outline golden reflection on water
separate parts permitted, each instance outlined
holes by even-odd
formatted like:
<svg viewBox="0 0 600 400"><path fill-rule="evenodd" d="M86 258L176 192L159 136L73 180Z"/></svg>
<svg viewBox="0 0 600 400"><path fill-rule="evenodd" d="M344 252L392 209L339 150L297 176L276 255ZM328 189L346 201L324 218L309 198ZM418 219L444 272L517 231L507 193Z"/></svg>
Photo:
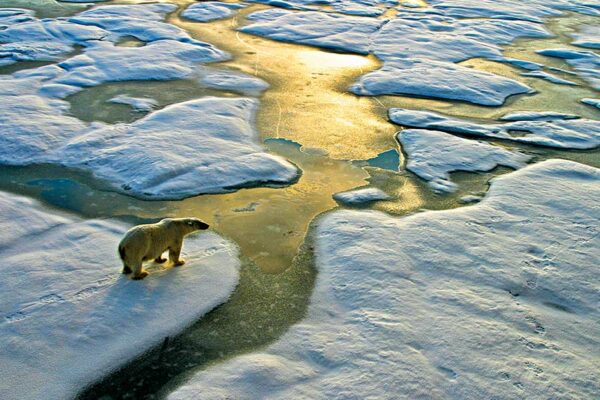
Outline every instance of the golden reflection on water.
<svg viewBox="0 0 600 400"><path fill-rule="evenodd" d="M204 23L195 23L180 19L176 14L170 17L169 21L187 30L196 38L210 43L232 54L233 60L219 64L235 68L260 77L271 85L261 98L261 105L257 120L258 127L263 138L282 137L292 140L309 148L319 148L327 152L333 159L367 159L397 146L393 136L397 128L387 122L386 112L374 98L353 96L345 89L361 75L380 66L380 62L373 57L328 52L302 45L279 42L238 32L236 28L240 25L244 15L265 7L261 6L250 6L233 19Z"/></svg>

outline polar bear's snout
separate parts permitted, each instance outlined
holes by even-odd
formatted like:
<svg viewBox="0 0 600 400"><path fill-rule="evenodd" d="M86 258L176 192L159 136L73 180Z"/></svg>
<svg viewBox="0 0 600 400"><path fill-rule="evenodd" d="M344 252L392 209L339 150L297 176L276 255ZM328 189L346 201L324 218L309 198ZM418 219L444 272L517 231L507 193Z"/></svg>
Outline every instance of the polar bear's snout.
<svg viewBox="0 0 600 400"><path fill-rule="evenodd" d="M209 224L208 224L201 220L197 218L189 218L187 223L191 226L192 226L198 230L205 230L209 228Z"/></svg>

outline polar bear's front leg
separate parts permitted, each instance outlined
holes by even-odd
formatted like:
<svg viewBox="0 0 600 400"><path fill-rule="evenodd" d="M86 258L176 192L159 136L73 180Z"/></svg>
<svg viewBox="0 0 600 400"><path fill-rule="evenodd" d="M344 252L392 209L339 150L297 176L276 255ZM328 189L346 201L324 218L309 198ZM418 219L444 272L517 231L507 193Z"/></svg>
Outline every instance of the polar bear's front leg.
<svg viewBox="0 0 600 400"><path fill-rule="evenodd" d="M169 248L169 259L173 264L174 266L178 266L182 265L186 262L180 258L179 259L182 246L182 241L177 241L179 242L174 243L172 247Z"/></svg>

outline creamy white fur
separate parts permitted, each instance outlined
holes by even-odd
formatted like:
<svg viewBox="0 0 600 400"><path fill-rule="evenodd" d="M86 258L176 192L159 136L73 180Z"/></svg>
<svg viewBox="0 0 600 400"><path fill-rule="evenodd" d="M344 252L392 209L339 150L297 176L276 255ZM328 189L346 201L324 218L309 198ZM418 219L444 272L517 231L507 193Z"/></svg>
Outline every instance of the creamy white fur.
<svg viewBox="0 0 600 400"><path fill-rule="evenodd" d="M208 228L208 224L196 218L166 218L155 224L145 224L134 227L127 232L119 245L119 253L123 263L123 273L128 273L133 272L133 279L142 279L149 274L141 268L144 261L153 260L160 263L167 261L161 257L165 251L169 250L169 259L176 267L185 263L179 258L184 237L190 233Z"/></svg>

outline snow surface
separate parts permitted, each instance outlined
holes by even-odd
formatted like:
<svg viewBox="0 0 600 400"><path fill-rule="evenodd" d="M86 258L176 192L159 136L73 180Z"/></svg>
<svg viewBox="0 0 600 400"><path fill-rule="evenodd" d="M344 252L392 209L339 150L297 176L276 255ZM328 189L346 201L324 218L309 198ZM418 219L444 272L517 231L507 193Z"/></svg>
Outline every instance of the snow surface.
<svg viewBox="0 0 600 400"><path fill-rule="evenodd" d="M219 61L229 58L226 54L211 46L207 47L173 40L162 40L153 42L141 47L120 47L108 42L102 42L92 48L88 48L84 54L73 57L62 62L58 65L67 71L63 76L55 80L56 83L85 87L96 86L102 83L122 81L141 80L173 80L187 78L195 72L197 63Z"/></svg>
<svg viewBox="0 0 600 400"><path fill-rule="evenodd" d="M503 399L594 398L600 391L600 372L596 367L600 352L599 301L600 227L600 170L568 161L550 160L495 179L486 198L478 204L448 211L426 212L398 219L380 212L347 210L330 213L319 221L316 236L316 261L318 273L307 317L265 350L237 357L199 372L167 398L171 400L198 399L363 399L367 398L450 399Z"/></svg>
<svg viewBox="0 0 600 400"><path fill-rule="evenodd" d="M207 87L257 96L269 86L266 82L240 72L206 67L197 64L227 59L229 55L208 44L192 39L180 28L161 22L166 14L175 10L172 4L102 5L70 18L36 20L31 13L14 10L0 13L0 20L10 26L0 33L18 39L20 31L37 43L85 43L84 52L53 65L19 71L0 78L0 128L11 135L0 135L0 164L25 165L44 163L58 164L86 170L105 180L116 189L136 196L157 199L177 199L203 193L227 192L236 188L260 184L275 185L289 184L298 178L299 170L282 158L270 155L258 144L254 124L257 101L245 98L204 98L200 100L170 106L131 124L106 125L99 123L87 124L69 115L69 103L61 99L86 88L114 81L195 79ZM140 47L122 47L114 44L127 34L149 42ZM121 96L114 99L150 111L152 103ZM99 30L107 40L95 40ZM173 39L163 38L173 34Z"/></svg>
<svg viewBox="0 0 600 400"><path fill-rule="evenodd" d="M383 60L411 58L426 58L440 61L457 62L477 57L502 60L502 46L510 43L516 39L524 37L545 38L553 36L542 25L514 20L483 20L479 19L471 20L464 20L441 16L431 15L420 15L413 12L400 12L398 17L385 24L377 34L372 37L372 50L375 55Z"/></svg>
<svg viewBox="0 0 600 400"><path fill-rule="evenodd" d="M172 105L148 115L130 124L119 124L103 127L72 139L58 150L54 159L64 165L88 170L98 178L108 181L119 190L143 197L177 199L201 193L218 193L256 184L279 185L288 184L298 178L299 172L296 167L280 157L269 154L256 143L257 135L253 124L258 105L257 100L246 98L232 98L204 97L199 99Z"/></svg>
<svg viewBox="0 0 600 400"><path fill-rule="evenodd" d="M548 111L517 111L508 113L500 117L499 120L504 121L545 121L558 120L577 119L580 117L574 114L570 114Z"/></svg>
<svg viewBox="0 0 600 400"><path fill-rule="evenodd" d="M181 14L181 16L192 21L205 22L226 18L234 15L236 9L237 10L246 7L245 5L237 3L229 3L214 1L207 1L209 2L194 3L187 7Z"/></svg>
<svg viewBox="0 0 600 400"><path fill-rule="evenodd" d="M547 113L525 113L522 120L504 123L482 124L462 119L442 115L434 112L393 108L388 111L392 122L406 127L437 130L464 135L486 137L559 148L570 149L592 149L600 146L600 124L597 120L583 119L561 119L557 120L551 117L542 117ZM517 133L520 135L514 135L510 133Z"/></svg>
<svg viewBox="0 0 600 400"><path fill-rule="evenodd" d="M412 58L403 60L387 61L382 68L362 76L359 81L350 87L350 91L356 94L365 95L400 94L462 101L489 106L501 106L508 96L527 93L534 91L527 86L514 80L490 73L476 70L451 63L425 59Z"/></svg>
<svg viewBox="0 0 600 400"><path fill-rule="evenodd" d="M127 228L124 224L110 220L83 220L70 215L54 213L36 202L21 196L0 192L0 254L2 258L0 290L2 318L0 322L0 398L6 400L73 399L78 391L162 341L166 337L176 334L228 298L238 283L240 263L236 246L211 232L188 237L184 244L184 257L187 261L186 265L176 269L160 265L147 266L151 273L144 281L135 281L120 273L122 266L116 251L117 245Z"/></svg>
<svg viewBox="0 0 600 400"><path fill-rule="evenodd" d="M538 78L543 79L552 83L573 86L577 86L578 84L572 81L560 78L544 71L530 71L532 72L521 73L522 76L530 77L534 77Z"/></svg>
<svg viewBox="0 0 600 400"><path fill-rule="evenodd" d="M23 165L50 163L68 166L89 171L97 177L106 181L117 190L141 197L150 197L154 199L177 199L203 193L227 192L239 187L259 184L276 185L289 184L297 179L299 170L281 157L270 155L258 143L254 123L258 103L255 99L207 97L169 106L130 124L103 125L98 123L88 124L67 115L68 102L41 96L36 92L46 81L55 79L64 70L54 65L21 71L11 76L0 78L0 101L4 106L0 108L0 127L12 135L0 135L0 164Z"/></svg>
<svg viewBox="0 0 600 400"><path fill-rule="evenodd" d="M585 98L581 100L581 102L588 105L593 106L600 109L600 99Z"/></svg>
<svg viewBox="0 0 600 400"><path fill-rule="evenodd" d="M332 196L337 201L343 204L350 205L358 205L380 200L385 200L390 199L389 195L383 191L377 188L364 188L350 191L337 193Z"/></svg>
<svg viewBox="0 0 600 400"><path fill-rule="evenodd" d="M594 49L600 49L600 25L585 25L578 28L579 32L570 35L576 39L572 44L580 47L584 47Z"/></svg>
<svg viewBox="0 0 600 400"><path fill-rule="evenodd" d="M125 95L118 95L108 100L108 102L120 104L130 105L134 111L145 112L150 112L159 105L156 100L149 98L141 98L133 97Z"/></svg>
<svg viewBox="0 0 600 400"><path fill-rule="evenodd" d="M369 36L377 31L384 22L375 19L336 15L311 11L303 12L294 12L277 9L269 9L252 13L248 17L253 23L238 29L243 32L267 37L275 40L312 45L320 47L363 54L367 54L369 50Z"/></svg>
<svg viewBox="0 0 600 400"><path fill-rule="evenodd" d="M207 87L221 90L238 92L250 96L258 96L264 91L269 88L269 84L263 80L257 77L233 70L222 70L206 67L198 67L196 73L198 76L198 81L203 85Z"/></svg>
<svg viewBox="0 0 600 400"><path fill-rule="evenodd" d="M600 56L591 51L577 51L566 49L547 49L536 51L540 54L546 56L564 59L567 63L573 67L578 76L585 80L596 90L600 90Z"/></svg>
<svg viewBox="0 0 600 400"><path fill-rule="evenodd" d="M517 169L523 167L531 157L524 154L507 150L501 147L482 142L459 138L444 132L419 129L407 129L398 133L397 138L407 156L406 168L428 182L436 191L449 192L456 190L458 186L450 180L449 172L457 171L488 171L500 165Z"/></svg>

